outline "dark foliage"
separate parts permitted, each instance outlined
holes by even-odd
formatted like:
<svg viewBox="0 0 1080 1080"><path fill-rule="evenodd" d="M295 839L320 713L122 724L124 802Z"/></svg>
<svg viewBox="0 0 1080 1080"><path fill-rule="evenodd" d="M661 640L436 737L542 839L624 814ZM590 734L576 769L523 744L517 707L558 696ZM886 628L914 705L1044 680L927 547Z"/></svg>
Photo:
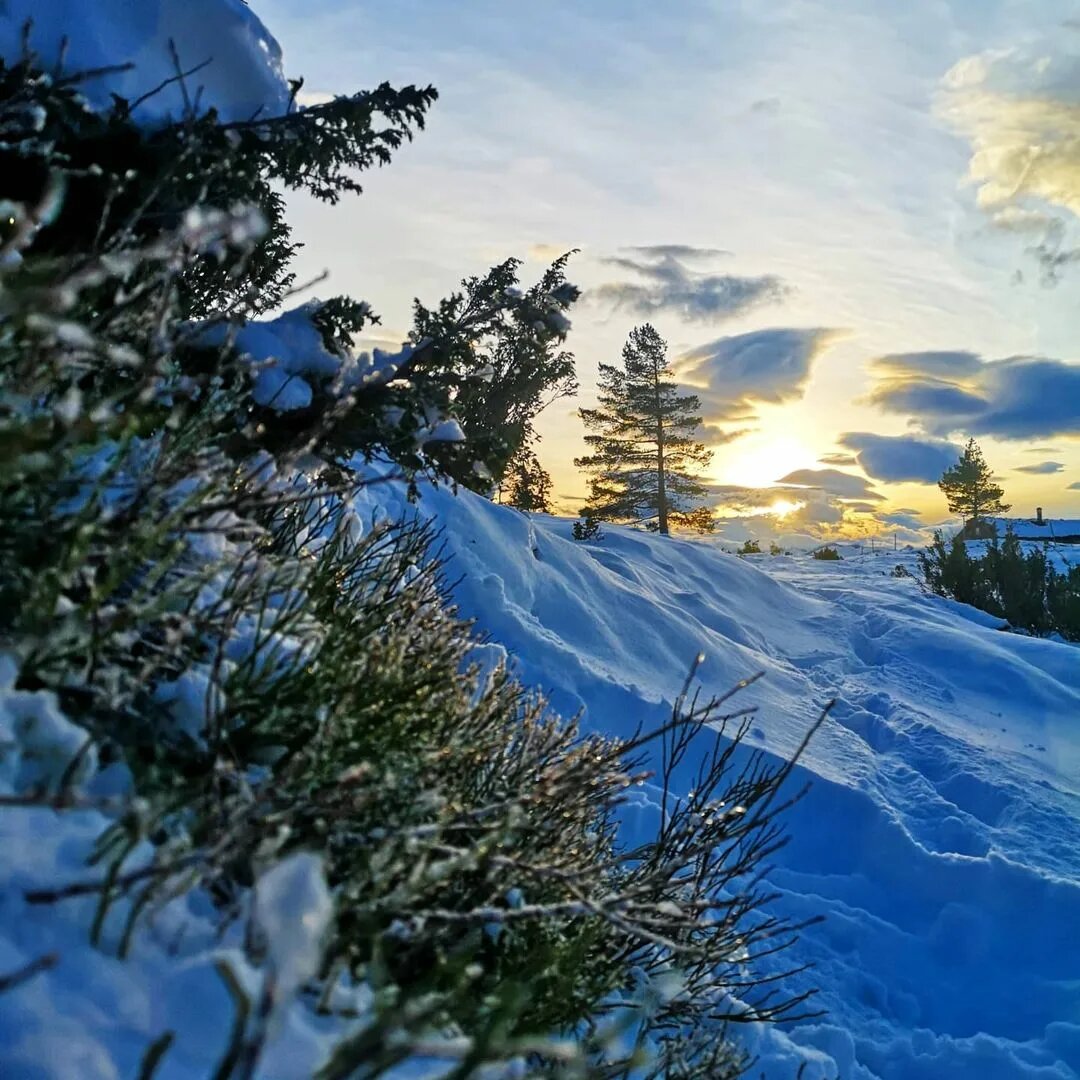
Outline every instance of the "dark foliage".
<svg viewBox="0 0 1080 1080"><path fill-rule="evenodd" d="M282 190L305 190L320 199L335 203L343 193L360 193L359 172L389 162L394 151L424 124L425 113L438 96L433 88L378 88L278 116L221 124L213 110L150 131L138 125L131 116L139 103L117 98L107 115L86 108L78 88L90 75L53 76L41 73L29 45L24 62L10 67L0 61L0 98L5 104L0 160L6 198L25 204L34 203L61 165L65 194L56 211L34 237L34 254L61 256L107 253L178 227L191 206L256 206L266 222L266 232L241 263L221 260L215 251L193 254L176 286L182 317L213 314L239 305L252 314L277 306L295 280L287 266L296 249L284 213Z"/></svg>
<svg viewBox="0 0 1080 1080"><path fill-rule="evenodd" d="M506 502L517 509L527 512L552 513L552 478L541 465L535 453L528 446L522 446L510 461L504 479L503 495Z"/></svg>
<svg viewBox="0 0 1080 1080"><path fill-rule="evenodd" d="M566 313L579 296L579 290L565 279L565 269L572 251L554 261L538 282L523 292L519 287L520 260L510 259L491 269L485 276L465 278L460 289L431 309L415 300L413 340L420 346L409 370L442 387L465 431L466 443L434 457L458 483L485 493L502 480L512 460L535 440L533 424L537 416L553 402L577 392L573 355L561 348L570 326ZM471 467L474 460L484 463L480 473Z"/></svg>
<svg viewBox="0 0 1080 1080"><path fill-rule="evenodd" d="M1003 541L991 540L982 556L972 556L960 535L947 542L941 533L936 533L934 543L924 552L919 552L919 563L926 584L933 592L985 610L1006 620L1012 627L1036 634L1056 633L1068 640L1080 640L1080 567L1073 566L1066 572L1057 571L1043 550L1035 546L1026 551L1011 529Z"/></svg>
<svg viewBox="0 0 1080 1080"><path fill-rule="evenodd" d="M572 529L572 538L581 541L594 540L598 541L604 538L599 518L587 511L582 519L574 522Z"/></svg>

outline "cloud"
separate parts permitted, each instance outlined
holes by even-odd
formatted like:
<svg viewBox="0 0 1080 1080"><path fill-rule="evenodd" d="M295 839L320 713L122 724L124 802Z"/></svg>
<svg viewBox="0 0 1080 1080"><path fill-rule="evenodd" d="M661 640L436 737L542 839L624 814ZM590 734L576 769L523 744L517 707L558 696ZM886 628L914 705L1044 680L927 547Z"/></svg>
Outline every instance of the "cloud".
<svg viewBox="0 0 1080 1080"><path fill-rule="evenodd" d="M770 97L754 101L749 107L749 112L758 114L775 115L781 111L782 103L780 97Z"/></svg>
<svg viewBox="0 0 1080 1080"><path fill-rule="evenodd" d="M855 456L849 453L830 453L821 456L818 460L823 464L833 466L852 466L858 464Z"/></svg>
<svg viewBox="0 0 1080 1080"><path fill-rule="evenodd" d="M823 540L863 537L875 531L906 543L927 543L935 526L923 522L919 510L903 507L884 510L876 493L870 492L867 498L853 498L849 495L867 482L849 475L841 484L834 474L823 479L816 470L801 470L788 475L808 480L807 471L823 486L812 487L777 484L762 489L722 484L708 485L709 504L719 512L717 534L722 541L740 543L749 538L756 538L764 544L774 540L784 547L814 546ZM797 507L782 515L772 509L779 504ZM845 494L832 494L824 487L840 487Z"/></svg>
<svg viewBox="0 0 1080 1080"><path fill-rule="evenodd" d="M955 363L951 372L937 358L946 355L971 357L971 354L914 353L882 358L870 366L878 380L867 400L889 413L906 415L930 435L945 436L957 432L1015 440L1041 438L1080 433L1080 367L1056 359L1021 356L998 360Z"/></svg>
<svg viewBox="0 0 1080 1080"><path fill-rule="evenodd" d="M872 478L886 482L937 483L944 471L955 464L961 452L959 447L944 441L921 439L914 436L883 436L865 432L849 432L841 435L838 440L840 444L855 452L857 463Z"/></svg>
<svg viewBox="0 0 1080 1080"><path fill-rule="evenodd" d="M901 509L887 513L881 513L877 514L877 520L884 525L894 525L917 531L926 527L921 520L920 511L907 509Z"/></svg>
<svg viewBox="0 0 1080 1080"><path fill-rule="evenodd" d="M772 328L717 339L683 353L673 365L677 378L700 398L708 435L721 439L725 433L716 425L751 422L757 419L756 405L760 403L780 404L800 399L804 394L815 360L843 335L838 331L818 328Z"/></svg>
<svg viewBox="0 0 1080 1080"><path fill-rule="evenodd" d="M790 489L779 487L770 487L758 488L735 485L714 483L704 485L711 505L716 508L730 511L737 514L748 514L768 508L778 501L784 499L790 499L791 495Z"/></svg>
<svg viewBox="0 0 1080 1080"><path fill-rule="evenodd" d="M967 177L977 188L976 202L996 228L1036 239L1030 250L1042 264L1045 276L1053 281L1064 266L1080 258L1080 251L1069 247L1069 228L1080 214L1080 57L1064 53L1055 41L1047 41L967 57L955 65L944 78L936 109L972 146Z"/></svg>
<svg viewBox="0 0 1080 1080"><path fill-rule="evenodd" d="M967 351L924 351L920 352L891 354L874 359L870 366L872 373L881 378L902 378L908 376L922 376L933 379L957 380L977 374L982 366L982 360L978 354Z"/></svg>
<svg viewBox="0 0 1080 1080"><path fill-rule="evenodd" d="M1076 481L1068 485L1067 490L1080 490L1080 481Z"/></svg>
<svg viewBox="0 0 1080 1080"><path fill-rule="evenodd" d="M1057 454L1062 452L1058 447L1050 446L1038 446L1024 449L1023 452L1027 454L1039 454L1043 455L1048 454Z"/></svg>
<svg viewBox="0 0 1080 1080"><path fill-rule="evenodd" d="M1064 470L1066 466L1062 463L1053 461L1045 461L1039 463L1017 467L1014 471L1029 474L1038 475L1042 475L1058 473Z"/></svg>
<svg viewBox="0 0 1080 1080"><path fill-rule="evenodd" d="M637 249L638 255L610 257L602 260L608 265L617 267L643 279L644 283L629 281L609 282L589 291L591 298L645 318L666 314L676 315L688 322L718 322L738 316L764 304L778 302L791 291L780 278L770 275L752 277L691 271L679 258L664 252L664 245L649 249ZM693 249L695 259L708 249Z"/></svg>
<svg viewBox="0 0 1080 1080"><path fill-rule="evenodd" d="M661 259L666 257L681 260L704 260L730 256L733 253L725 249L678 244L660 244L631 246L624 249L651 258Z"/></svg>
<svg viewBox="0 0 1080 1080"><path fill-rule="evenodd" d="M791 472L779 479L778 483L819 489L823 492L843 498L880 501L883 497L874 490L867 479L836 469L813 469L805 468Z"/></svg>
<svg viewBox="0 0 1080 1080"><path fill-rule="evenodd" d="M798 488L779 485L762 488L755 488L732 485L714 484L707 487L710 505L719 512L735 515L736 531L748 527L747 536L775 535L781 522L784 532L802 531L811 536L818 536L844 521L846 509L835 497L819 489ZM796 504L796 509L781 516L769 510L778 503ZM730 523L730 519L721 518L721 522Z"/></svg>

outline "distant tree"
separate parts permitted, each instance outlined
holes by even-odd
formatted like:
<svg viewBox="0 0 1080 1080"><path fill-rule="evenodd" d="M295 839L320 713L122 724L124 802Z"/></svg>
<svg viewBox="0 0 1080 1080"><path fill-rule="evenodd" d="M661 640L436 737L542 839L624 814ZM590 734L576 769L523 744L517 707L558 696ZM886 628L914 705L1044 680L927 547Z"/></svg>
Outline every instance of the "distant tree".
<svg viewBox="0 0 1080 1080"><path fill-rule="evenodd" d="M976 441L971 438L956 464L944 472L938 485L947 498L949 510L963 517L965 524L979 521L982 517L1007 513L1011 505L1003 503L1004 489L995 483L991 471Z"/></svg>
<svg viewBox="0 0 1080 1080"><path fill-rule="evenodd" d="M541 465L534 451L527 445L521 447L508 464L503 489L506 503L520 510L528 512L551 513L552 480L550 475Z"/></svg>
<svg viewBox="0 0 1080 1080"><path fill-rule="evenodd" d="M589 509L599 519L628 522L642 522L667 536L671 522L709 532L712 516L700 504L706 490L690 470L707 465L712 453L693 437L701 422L699 397L681 394L666 358L666 344L650 323L632 330L622 352L622 365L599 365L599 408L579 410L588 432L584 439L593 452L574 463L591 474Z"/></svg>
<svg viewBox="0 0 1080 1080"><path fill-rule="evenodd" d="M601 540L603 536L599 520L590 512L586 511L582 520L576 521L572 529L572 537L576 540Z"/></svg>

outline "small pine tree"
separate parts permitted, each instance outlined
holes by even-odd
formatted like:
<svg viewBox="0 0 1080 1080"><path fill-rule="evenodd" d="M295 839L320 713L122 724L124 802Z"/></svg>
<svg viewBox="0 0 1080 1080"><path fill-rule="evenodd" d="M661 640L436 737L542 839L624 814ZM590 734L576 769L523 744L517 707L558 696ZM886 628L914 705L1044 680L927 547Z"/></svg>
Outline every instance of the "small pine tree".
<svg viewBox="0 0 1080 1080"><path fill-rule="evenodd" d="M1010 510L1010 505L1003 503L1004 489L994 482L991 470L975 440L971 438L956 464L944 472L938 485L946 497L950 512L960 514L966 524L978 522L982 517L1003 514Z"/></svg>
<svg viewBox="0 0 1080 1080"><path fill-rule="evenodd" d="M551 513L552 480L550 475L541 465L534 451L529 446L522 446L508 464L504 491L506 504L526 512Z"/></svg>
<svg viewBox="0 0 1080 1080"><path fill-rule="evenodd" d="M574 463L591 474L590 510L599 518L617 521L647 523L666 536L671 522L708 531L711 527L711 514L699 504L706 491L691 471L707 465L712 453L693 437L701 423L699 397L680 394L666 357L666 344L650 323L633 329L622 351L622 365L599 365L599 408L579 410L589 434L584 437L593 452Z"/></svg>
<svg viewBox="0 0 1080 1080"><path fill-rule="evenodd" d="M598 518L587 510L583 519L574 523L572 530L572 537L576 540L601 540L603 535Z"/></svg>

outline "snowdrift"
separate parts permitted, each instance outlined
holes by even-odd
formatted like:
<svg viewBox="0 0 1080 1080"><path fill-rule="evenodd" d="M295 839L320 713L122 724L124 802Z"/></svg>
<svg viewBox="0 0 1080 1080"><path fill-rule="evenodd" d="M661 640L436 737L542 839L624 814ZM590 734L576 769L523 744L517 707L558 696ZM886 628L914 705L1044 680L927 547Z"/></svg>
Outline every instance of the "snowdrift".
<svg viewBox="0 0 1080 1080"><path fill-rule="evenodd" d="M216 108L225 123L280 115L290 108L290 90L282 70L282 52L278 43L243 0L50 0L44 5L34 0L8 0L0 6L0 56L11 63L21 59L24 27L30 22L29 44L47 69L59 64L67 76L109 67L110 73L87 79L80 87L90 106L108 108L113 92L132 102L151 94L133 113L137 121L148 124L183 118L188 103L200 110ZM186 79L177 80L177 59Z"/></svg>
<svg viewBox="0 0 1080 1080"><path fill-rule="evenodd" d="M744 703L759 706L750 741L775 755L789 755L827 700L836 706L804 758L799 779L814 781L808 797L789 815L790 840L769 876L781 909L798 918L824 914L782 962L817 964L803 979L821 987L822 1019L751 1034L768 1078L791 1078L799 1061L810 1061L805 1076L877 1080L1007 1080L1080 1076L1080 653L1072 646L1001 632L997 620L961 605L925 596L911 577L893 578L894 554L824 564L806 557L743 559L724 553L713 539L672 539L610 526L598 544L572 541L570 520L521 514L473 495L426 488L415 512L433 518L442 531L459 608L504 648L525 680L546 689L559 712L584 711L585 726L615 734L663 722L693 656L704 652L703 686L715 693L760 670L767 677L744 692ZM380 483L359 500L369 513L410 513L401 491Z"/></svg>

